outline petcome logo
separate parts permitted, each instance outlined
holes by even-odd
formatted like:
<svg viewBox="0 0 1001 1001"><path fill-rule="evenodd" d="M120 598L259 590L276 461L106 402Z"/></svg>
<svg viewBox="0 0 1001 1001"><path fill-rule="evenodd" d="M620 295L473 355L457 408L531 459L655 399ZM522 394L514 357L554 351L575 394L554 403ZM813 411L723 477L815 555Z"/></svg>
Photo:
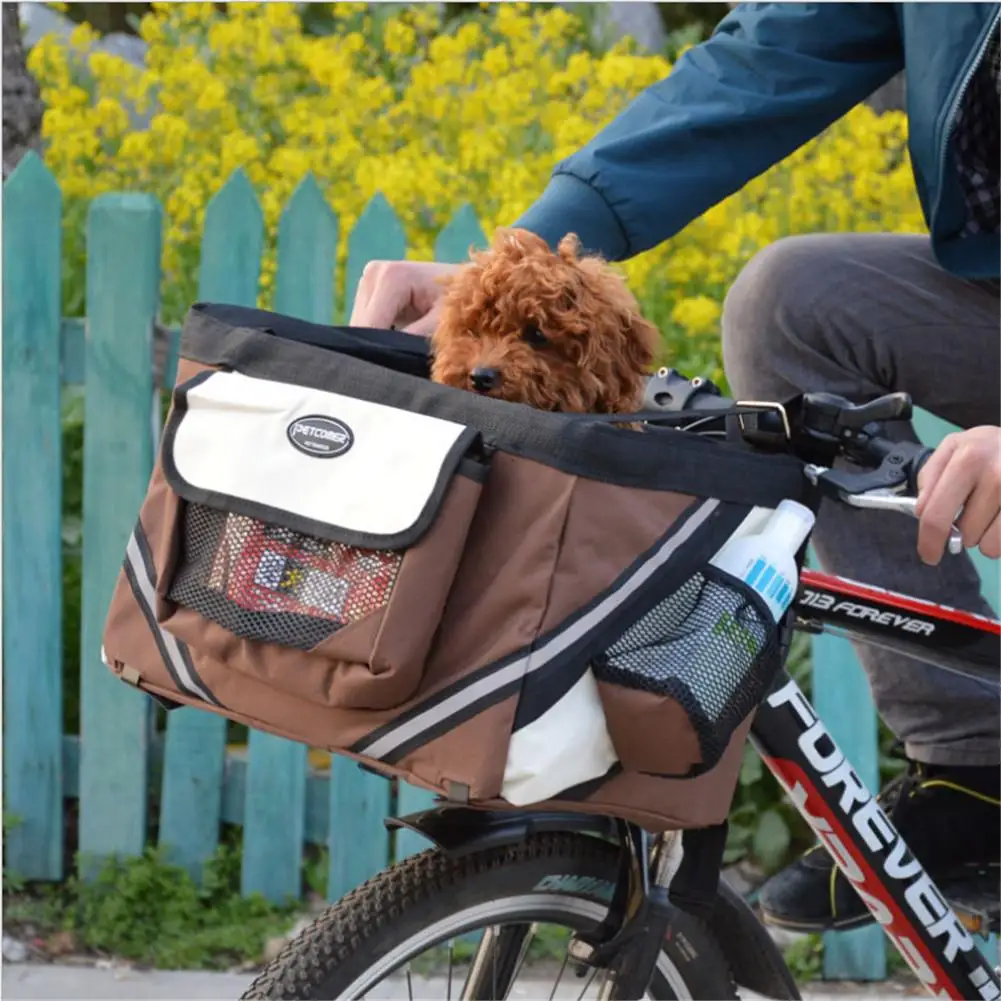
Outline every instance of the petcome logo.
<svg viewBox="0 0 1001 1001"><path fill-rule="evenodd" d="M309 456L323 458L330 458L342 455L352 447L355 439L351 430L345 423L330 417L313 415L299 418L292 422L287 429L287 436L291 444L299 451Z"/></svg>

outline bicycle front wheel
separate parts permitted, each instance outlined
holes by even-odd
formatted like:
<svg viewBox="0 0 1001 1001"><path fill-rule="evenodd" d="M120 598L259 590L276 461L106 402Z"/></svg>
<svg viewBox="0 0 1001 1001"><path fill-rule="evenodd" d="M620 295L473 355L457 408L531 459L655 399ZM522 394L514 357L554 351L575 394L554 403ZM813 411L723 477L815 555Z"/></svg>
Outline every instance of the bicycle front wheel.
<svg viewBox="0 0 1001 1001"><path fill-rule="evenodd" d="M601 998L604 988L602 971L575 971L565 952L570 933L594 928L604 915L616 883L618 854L616 846L589 836L551 833L531 836L518 845L487 850L451 860L436 850L425 851L383 872L337 902L284 948L247 990L241 1001L388 998L482 999L515 998ZM649 997L661 999L732 999L737 997L725 958L703 923L680 911L663 946Z"/></svg>

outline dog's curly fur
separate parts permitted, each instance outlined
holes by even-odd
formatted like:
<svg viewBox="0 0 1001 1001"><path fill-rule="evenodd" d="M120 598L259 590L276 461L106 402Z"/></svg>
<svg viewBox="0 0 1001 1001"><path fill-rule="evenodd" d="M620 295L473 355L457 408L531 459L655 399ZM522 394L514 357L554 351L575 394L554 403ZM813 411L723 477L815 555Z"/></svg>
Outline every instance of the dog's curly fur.
<svg viewBox="0 0 1001 1001"><path fill-rule="evenodd" d="M579 240L571 233L561 241L555 254L541 238L523 229L499 229L489 249L471 254L471 260L448 279L440 320L432 338L432 381L551 411L603 413L627 413L638 410L658 340L658 330L641 316L637 303L620 276L598 257L581 257ZM474 385L473 370L488 371L497 384L487 387Z"/></svg>

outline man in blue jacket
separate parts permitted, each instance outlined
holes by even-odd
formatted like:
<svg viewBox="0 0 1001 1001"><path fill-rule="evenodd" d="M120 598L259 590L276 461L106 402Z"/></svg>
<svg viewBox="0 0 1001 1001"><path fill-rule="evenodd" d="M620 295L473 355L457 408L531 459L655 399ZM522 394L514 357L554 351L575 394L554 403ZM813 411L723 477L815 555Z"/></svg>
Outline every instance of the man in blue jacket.
<svg viewBox="0 0 1001 1001"><path fill-rule="evenodd" d="M515 225L535 231L554 245L566 232L577 232L586 248L618 261L655 246L816 135L902 69L906 73L910 156L929 235L835 234L780 240L753 259L728 293L723 316L723 349L726 374L738 398L782 399L805 390L824 390L860 400L900 389L917 403L966 429L944 440L921 474L918 529L903 519L827 506L813 538L825 570L990 615L968 557L941 559L949 524L958 516L965 542L993 558L1001 556L1001 406L998 278L1001 273L998 3L743 3L722 21L711 38L682 57L668 78L651 87L579 152L557 165L546 191ZM878 707L906 749L908 772L882 793L884 805L924 865L944 887L975 872L997 874L1001 830L999 705L997 691L876 649L859 649ZM760 903L769 920L799 929L846 928L869 921L868 912L823 851L813 850L765 884ZM373 262L359 284L352 324L376 327L401 326L421 334L433 330L440 288L433 280L451 266L402 262Z"/></svg>

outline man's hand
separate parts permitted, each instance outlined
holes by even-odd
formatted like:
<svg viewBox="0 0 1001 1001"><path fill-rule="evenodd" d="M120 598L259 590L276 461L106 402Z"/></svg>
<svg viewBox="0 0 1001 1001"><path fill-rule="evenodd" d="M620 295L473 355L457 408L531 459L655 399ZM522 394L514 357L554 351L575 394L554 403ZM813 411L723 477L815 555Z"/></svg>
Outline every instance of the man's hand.
<svg viewBox="0 0 1001 1001"><path fill-rule="evenodd" d="M966 547L978 546L984 555L993 559L1001 558L1001 427L981 426L946 436L924 465L918 477L919 490L916 511L919 518L918 552L924 562L934 565L941 560L952 522L956 522Z"/></svg>
<svg viewBox="0 0 1001 1001"><path fill-rule="evenodd" d="M349 325L385 329L392 327L401 328L410 333L428 336L434 331L445 287L443 280L457 269L460 265L407 261L372 261L365 268L358 286Z"/></svg>

